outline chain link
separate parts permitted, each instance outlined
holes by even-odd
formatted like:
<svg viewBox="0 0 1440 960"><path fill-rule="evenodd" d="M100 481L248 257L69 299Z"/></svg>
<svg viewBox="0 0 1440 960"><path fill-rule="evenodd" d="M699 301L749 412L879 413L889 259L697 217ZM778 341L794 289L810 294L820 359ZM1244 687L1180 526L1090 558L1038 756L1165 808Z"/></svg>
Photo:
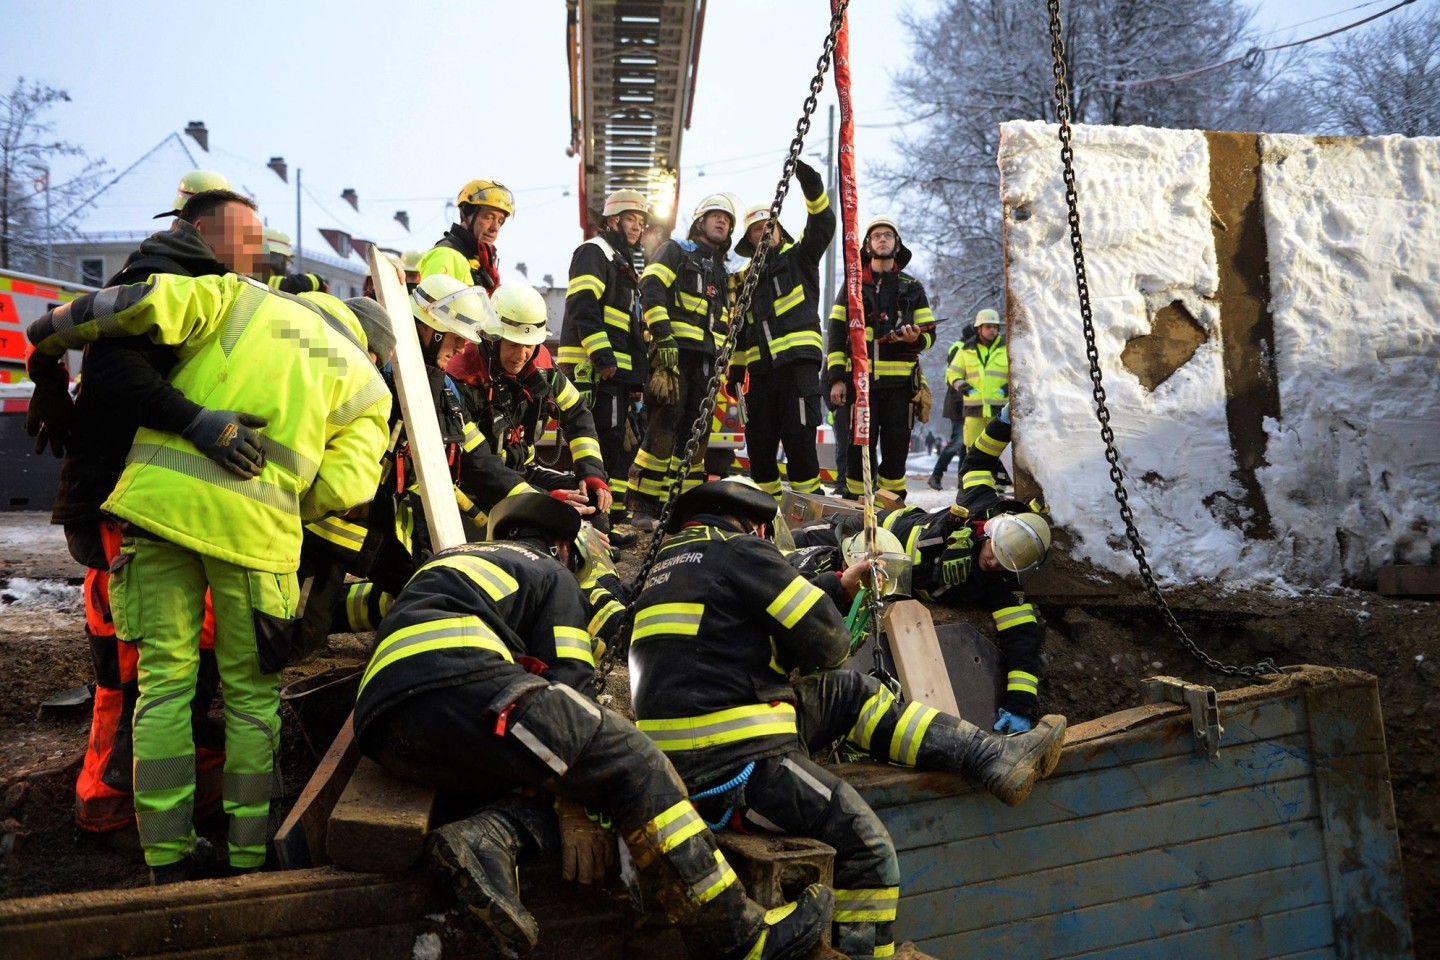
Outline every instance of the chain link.
<svg viewBox="0 0 1440 960"><path fill-rule="evenodd" d="M1069 96L1059 0L1047 0L1056 104L1066 201L1078 296L1095 403L1115 498L1141 579L1164 621L1188 652L1213 670L1226 675L1250 678L1282 672L1272 659L1266 658L1253 665L1229 665L1207 654L1190 638L1168 605L1155 579L1145 553L1130 505L1112 429L1096 340L1084 256L1074 170L1071 137Z"/></svg>
<svg viewBox="0 0 1440 960"><path fill-rule="evenodd" d="M603 655L599 670L602 688L607 677L628 650L632 611L639 594L657 558L673 506L697 456L702 438L707 437L722 375L728 370L729 362L771 248L771 223L777 223L798 161L830 66L837 37L849 0L841 0L832 14L829 30L796 127L770 209L770 215L756 248L731 314L725 338L717 350L714 366L698 416L693 422L678 468L667 473L666 479L675 494L667 498L661 508L651 540L636 578L630 586L630 595L614 643Z"/></svg>

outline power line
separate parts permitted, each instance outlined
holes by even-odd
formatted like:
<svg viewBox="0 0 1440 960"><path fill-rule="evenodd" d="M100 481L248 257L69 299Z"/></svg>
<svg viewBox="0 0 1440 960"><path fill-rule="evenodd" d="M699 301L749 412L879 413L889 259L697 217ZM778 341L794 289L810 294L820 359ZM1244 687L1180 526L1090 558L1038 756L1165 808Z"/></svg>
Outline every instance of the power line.
<svg viewBox="0 0 1440 960"><path fill-rule="evenodd" d="M1264 47L1252 46L1244 54L1216 63L1178 74L1140 80L1098 81L1098 85L1112 88L1135 87L1186 80L1239 63L1249 70L1258 66L1266 53L1303 45L1334 36L1378 19L1415 2L1415 0L1401 0L1401 2L1368 17L1339 28L1301 40Z"/></svg>

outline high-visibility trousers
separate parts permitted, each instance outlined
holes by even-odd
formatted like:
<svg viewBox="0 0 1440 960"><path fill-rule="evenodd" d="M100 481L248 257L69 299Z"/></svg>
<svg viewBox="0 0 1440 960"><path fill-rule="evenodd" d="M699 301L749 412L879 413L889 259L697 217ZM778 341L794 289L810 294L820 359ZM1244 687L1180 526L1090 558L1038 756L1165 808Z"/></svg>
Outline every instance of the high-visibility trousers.
<svg viewBox="0 0 1440 960"><path fill-rule="evenodd" d="M195 747L191 732L189 707L196 685L206 589L210 590L215 622L215 655L224 692L226 755L223 778L223 807L229 817L228 848L230 865L244 869L264 864L276 754L280 745L279 680L293 637L298 588L295 575L253 571L161 540L138 535L125 537L111 575L111 606L117 635L138 645L138 695L134 725L134 802L146 864L161 866L180 861L194 844Z"/></svg>

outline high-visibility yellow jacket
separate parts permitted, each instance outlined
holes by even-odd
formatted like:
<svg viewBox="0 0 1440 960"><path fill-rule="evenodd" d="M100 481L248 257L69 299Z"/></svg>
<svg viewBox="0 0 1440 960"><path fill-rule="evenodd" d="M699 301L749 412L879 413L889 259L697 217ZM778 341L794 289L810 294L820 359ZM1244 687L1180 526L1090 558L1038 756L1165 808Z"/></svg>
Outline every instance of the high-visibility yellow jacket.
<svg viewBox="0 0 1440 960"><path fill-rule="evenodd" d="M242 411L267 418L262 434L267 461L260 477L244 480L234 477L177 434L140 428L118 484L103 509L184 547L258 571L285 573L298 569L303 523L342 512L374 495L388 436L389 391L365 350L363 334L352 317L336 317L311 304L234 275L187 278L157 275L145 283L107 288L56 308L30 326L29 336L39 352L53 356L105 336L145 334L157 343L174 344L179 360L169 380L190 399L210 409Z"/></svg>
<svg viewBox="0 0 1440 960"><path fill-rule="evenodd" d="M963 369L958 382L965 416L991 418L1005 404L1008 391L1008 348L1002 334L989 345L979 343L962 349L956 358Z"/></svg>

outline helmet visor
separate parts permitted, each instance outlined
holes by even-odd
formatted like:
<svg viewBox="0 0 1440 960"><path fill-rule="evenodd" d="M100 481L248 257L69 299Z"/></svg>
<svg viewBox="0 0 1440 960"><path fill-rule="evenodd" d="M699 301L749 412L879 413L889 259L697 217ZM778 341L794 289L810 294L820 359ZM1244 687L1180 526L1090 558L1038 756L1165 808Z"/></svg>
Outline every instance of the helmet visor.
<svg viewBox="0 0 1440 960"><path fill-rule="evenodd" d="M483 287L475 286L454 292L432 302L425 308L435 328L456 334L471 342L479 342L483 331L499 325L499 321Z"/></svg>

